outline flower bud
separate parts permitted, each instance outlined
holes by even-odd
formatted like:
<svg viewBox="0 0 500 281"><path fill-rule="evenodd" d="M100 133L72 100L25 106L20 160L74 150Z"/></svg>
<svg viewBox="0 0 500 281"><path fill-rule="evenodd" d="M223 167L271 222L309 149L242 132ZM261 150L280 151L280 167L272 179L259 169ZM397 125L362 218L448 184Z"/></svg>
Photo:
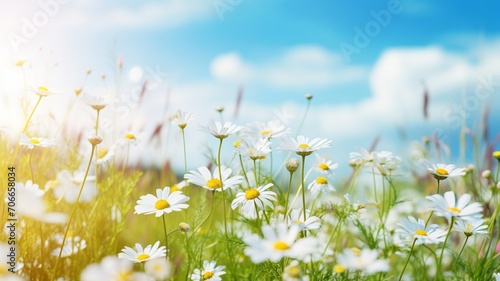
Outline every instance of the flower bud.
<svg viewBox="0 0 500 281"><path fill-rule="evenodd" d="M287 170L291 173L295 172L297 169L299 165L299 162L297 158L292 158L287 162L286 166Z"/></svg>
<svg viewBox="0 0 500 281"><path fill-rule="evenodd" d="M221 112L224 110L224 107L220 105L218 106L216 106L215 110L220 113Z"/></svg>
<svg viewBox="0 0 500 281"><path fill-rule="evenodd" d="M499 161L500 161L500 151L494 151L492 154L493 157Z"/></svg>
<svg viewBox="0 0 500 281"><path fill-rule="evenodd" d="M188 223L182 222L180 223L179 224L179 230L182 232L188 232L190 229L190 225Z"/></svg>
<svg viewBox="0 0 500 281"><path fill-rule="evenodd" d="M313 97L313 95L309 93L305 95L305 96L307 100L311 100Z"/></svg>
<svg viewBox="0 0 500 281"><path fill-rule="evenodd" d="M102 138L101 137L97 135L93 135L88 138L89 142L94 146L95 146L101 143L102 142Z"/></svg>
<svg viewBox="0 0 500 281"><path fill-rule="evenodd" d="M485 169L482 173L482 177L486 179L490 179L492 176L492 174L490 170L488 168L486 171Z"/></svg>

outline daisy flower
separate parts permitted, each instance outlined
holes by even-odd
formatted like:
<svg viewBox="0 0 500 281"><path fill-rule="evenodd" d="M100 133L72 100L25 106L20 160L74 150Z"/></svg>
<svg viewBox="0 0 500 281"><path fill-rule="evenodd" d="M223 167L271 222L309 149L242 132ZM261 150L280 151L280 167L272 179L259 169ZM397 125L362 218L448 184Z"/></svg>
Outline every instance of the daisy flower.
<svg viewBox="0 0 500 281"><path fill-rule="evenodd" d="M315 170L320 173L330 176L333 175L333 170L337 168L338 168L338 163L332 163L332 160L328 160L316 154L316 157Z"/></svg>
<svg viewBox="0 0 500 281"><path fill-rule="evenodd" d="M74 203L75 202L81 187L85 174L85 172L81 171L71 172L64 170L57 175L57 179L53 188L54 195L58 198L64 198L65 201L69 203ZM97 188L95 184L95 176L87 176L80 198L80 202L91 202L98 192Z"/></svg>
<svg viewBox="0 0 500 281"><path fill-rule="evenodd" d="M350 159L350 163L354 163L360 165L362 165L368 163L372 163L374 160L374 153L370 152L363 148L358 148L358 151L360 152L351 152L349 157Z"/></svg>
<svg viewBox="0 0 500 281"><path fill-rule="evenodd" d="M146 273L151 276L155 278L155 280L163 280L169 278L172 273L172 264L167 259L161 258L155 258L157 259L152 259L145 262L144 267Z"/></svg>
<svg viewBox="0 0 500 281"><path fill-rule="evenodd" d="M232 170L224 166L221 167L222 181L219 177L218 170L216 166L212 174L207 167L203 166L198 168L198 171L191 171L185 175L185 179L190 183L200 186L209 190L214 190L220 192L223 186L224 189L231 188L243 182L243 176L238 176L230 177Z"/></svg>
<svg viewBox="0 0 500 281"><path fill-rule="evenodd" d="M375 152L374 155L374 162L382 175L386 175L395 170L399 167L402 160L400 157L393 155L393 153L388 151L382 151L380 152Z"/></svg>
<svg viewBox="0 0 500 281"><path fill-rule="evenodd" d="M181 191L176 191L170 194L170 187L166 186L163 190L159 189L156 190L156 196L149 194L141 196L136 205L134 209L136 214L155 214L156 217L159 217L166 213L170 213L174 211L180 211L189 207L189 204L182 204L190 199L190 198L184 195Z"/></svg>
<svg viewBox="0 0 500 281"><path fill-rule="evenodd" d="M425 244L439 244L440 242L444 242L447 231L441 230L437 224L433 224L425 227L425 222L421 219L416 219L410 216L401 223L397 224L402 228L394 230L400 235L400 237L404 240L405 244L413 243L414 240L417 239L415 243L416 245Z"/></svg>
<svg viewBox="0 0 500 281"><path fill-rule="evenodd" d="M183 180L182 181L178 183L171 186L170 189L170 190L172 193L176 191L182 191L183 188L187 186L188 186L188 185L187 181Z"/></svg>
<svg viewBox="0 0 500 281"><path fill-rule="evenodd" d="M493 273L493 277L495 278L495 281L500 281L500 273Z"/></svg>
<svg viewBox="0 0 500 281"><path fill-rule="evenodd" d="M116 256L107 256L102 259L100 263L93 263L88 265L82 272L80 276L80 281L95 281L97 277L99 280L120 281L148 281L152 279L145 274L141 272L133 272L133 262L126 260L117 258Z"/></svg>
<svg viewBox="0 0 500 281"><path fill-rule="evenodd" d="M267 139L276 138L284 135L290 132L290 129L285 126L281 121L277 120L274 120L266 122L256 122L248 128L248 134L252 136L256 136Z"/></svg>
<svg viewBox="0 0 500 281"><path fill-rule="evenodd" d="M274 262L278 262L285 257L289 257L302 260L314 252L318 248L319 240L313 237L302 238L297 240L298 233L300 232L300 227L296 225L289 228L283 223L279 223L274 228L268 225L262 226L262 232L264 237L262 238L255 234L247 235L243 236L243 240L248 246L243 252L255 263L260 263L269 260Z"/></svg>
<svg viewBox="0 0 500 281"><path fill-rule="evenodd" d="M285 267L284 271L282 275L283 281L309 281L309 277L303 273L298 261L294 260L286 267Z"/></svg>
<svg viewBox="0 0 500 281"><path fill-rule="evenodd" d="M455 195L454 191L448 191L443 196L439 194L435 194L431 196L425 196L431 203L431 209L434 210L436 215L444 217L449 221L453 216L462 220L473 220L480 219L482 216L483 207L480 203L474 202L469 204L471 197L469 194L463 194L457 201Z"/></svg>
<svg viewBox="0 0 500 281"><path fill-rule="evenodd" d="M98 111L106 107L110 102L110 97L108 96L97 96L91 95L87 93L84 93L82 97L84 102L88 105L92 107L93 109Z"/></svg>
<svg viewBox="0 0 500 281"><path fill-rule="evenodd" d="M215 137L220 139L224 139L228 137L228 136L237 132L244 128L243 127L243 126L236 125L231 123L232 122L225 122L223 125L221 122L215 121L211 121L205 126L199 125L201 126L199 126L201 130L211 134Z"/></svg>
<svg viewBox="0 0 500 281"><path fill-rule="evenodd" d="M306 219L307 220L303 221L303 213L301 210L297 209L293 209L290 214L289 219L290 217L289 224L290 226L294 225L298 225L299 226L301 231L304 230L308 230L319 229L321 225L320 220L318 217L314 216L310 216L310 211L306 209Z"/></svg>
<svg viewBox="0 0 500 281"><path fill-rule="evenodd" d="M16 182L16 194L18 202L30 202L26 204L16 204L16 211L18 216L24 217L28 217L35 220L40 222L60 224L67 222L67 215L63 213L55 213L57 212L49 213L46 212L46 204L43 198L43 191L38 189L38 185L34 184L30 181L25 184L18 182Z"/></svg>
<svg viewBox="0 0 500 281"><path fill-rule="evenodd" d="M171 122L179 127L179 128L184 129L187 125L193 118L193 114L191 112L185 111L178 111L173 117Z"/></svg>
<svg viewBox="0 0 500 281"><path fill-rule="evenodd" d="M26 146L30 149L32 149L36 146L37 147L48 147L53 146L55 145L54 141L46 138L36 137L28 137L27 135L23 134L22 133L19 144L22 145Z"/></svg>
<svg viewBox="0 0 500 281"><path fill-rule="evenodd" d="M289 137L285 139L282 145L281 150L292 151L299 155L303 156L307 156L320 149L330 147L331 140L316 138L311 140L301 135L294 139Z"/></svg>
<svg viewBox="0 0 500 281"><path fill-rule="evenodd" d="M153 245L149 245L144 248L138 243L135 244L135 250L129 247L125 246L121 253L118 254L118 258L128 260L136 263L148 261L149 260L166 256L166 250L165 246L159 246L160 242L158 241Z"/></svg>
<svg viewBox="0 0 500 281"><path fill-rule="evenodd" d="M266 155L271 152L271 142L266 138L254 138L248 137L239 143L236 148L238 152L242 155L246 156L253 160L265 159Z"/></svg>
<svg viewBox="0 0 500 281"><path fill-rule="evenodd" d="M87 245L85 240L78 236L74 236L73 237L72 232L70 232L62 248L62 253L61 251L61 247L58 247L51 251L51 255L56 257L59 256L60 251L61 253L61 257L67 257L75 254L85 249ZM60 245L64 242L63 241L64 236L59 234L58 233L55 237L55 241Z"/></svg>
<svg viewBox="0 0 500 281"><path fill-rule="evenodd" d="M423 158L420 162L420 163L425 166L432 175L436 180L444 180L450 177L462 176L465 175L465 168L456 168L456 166L452 164L433 164L428 161L424 159Z"/></svg>
<svg viewBox="0 0 500 281"><path fill-rule="evenodd" d="M246 215L250 217L255 216L257 211L256 208L257 206L259 210L264 210L265 206L273 208L271 201L276 201L276 193L272 191L265 191L274 185L271 183L264 185L260 186L257 188L251 188L244 192L239 192L236 197L232 202L231 207L234 211L238 206L242 206L242 212Z"/></svg>
<svg viewBox="0 0 500 281"><path fill-rule="evenodd" d="M475 234L488 234L488 229L487 231L488 226L484 224L484 220L480 219L476 220L469 221L461 220L457 220L454 225L453 230L453 231L462 232L468 237L469 237Z"/></svg>
<svg viewBox="0 0 500 281"><path fill-rule="evenodd" d="M327 193L336 190L333 185L331 185L326 177L325 177L319 176L321 177L317 177L314 181L309 184L307 188L314 194L316 194L320 192L320 191L326 194Z"/></svg>
<svg viewBox="0 0 500 281"><path fill-rule="evenodd" d="M218 281L222 280L221 276L227 273L223 270L226 268L222 265L216 266L216 261L210 261L205 260L203 263L203 268L201 269L194 269L193 273L191 276L191 280L196 281L204 280L209 281Z"/></svg>
<svg viewBox="0 0 500 281"><path fill-rule="evenodd" d="M106 164L112 160L115 155L115 151L114 153L115 147L113 146L110 148L100 147L97 151L96 164L99 166Z"/></svg>
<svg viewBox="0 0 500 281"><path fill-rule="evenodd" d="M32 90L35 94L41 97L46 97L55 94L55 92L50 90L45 86L38 86L37 88Z"/></svg>
<svg viewBox="0 0 500 281"><path fill-rule="evenodd" d="M365 249L361 250L357 249L346 249L341 253L337 255L337 260L341 266L348 270L359 270L368 275L373 274L379 272L387 272L389 269L389 265L387 260L378 260L379 253L377 250Z"/></svg>

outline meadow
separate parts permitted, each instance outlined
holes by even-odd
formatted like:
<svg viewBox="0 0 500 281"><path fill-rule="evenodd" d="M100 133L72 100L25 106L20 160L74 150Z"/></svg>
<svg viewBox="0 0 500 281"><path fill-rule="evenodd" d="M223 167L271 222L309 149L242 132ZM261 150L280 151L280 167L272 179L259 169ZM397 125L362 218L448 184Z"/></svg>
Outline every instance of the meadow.
<svg viewBox="0 0 500 281"><path fill-rule="evenodd" d="M48 120L38 108L62 96L46 85L24 86L21 103L25 109L22 130L16 131L0 130L0 190L3 196L0 215L5 225L0 237L0 280L359 280L500 280L500 181L500 153L494 143L483 139L480 132L464 134L461 146L472 154L471 164L450 162L457 154L436 136L426 136L414 141L414 152L411 156L400 156L374 146L352 152L349 159L328 159L325 152L335 147L335 140L324 138L319 130L315 136L302 136L303 121L314 122L314 115L308 111L315 96L305 95L301 119L294 123L278 118L242 124L230 119L222 107L213 109L215 120L196 120L197 112L179 111L165 114L163 121L148 135L139 136L138 131L109 130L118 120L104 124L102 115L113 116L114 97L87 92L84 82L72 92L63 94L72 97L64 107L69 113L79 105L87 109L77 114L78 118L86 120L86 128L76 134L67 129L75 121L68 117L42 124L36 120ZM178 132L184 158L170 159L166 154L161 166L143 166L128 159L138 140L152 145L162 144L165 129ZM186 135L191 130L202 130L215 146L207 146L205 154L195 156L206 159L206 166L192 166L186 152L195 149L186 145ZM334 173L339 166L349 167L350 174L341 178ZM24 61L19 61L17 66L24 70ZM84 77L95 75L89 69ZM171 168L174 161L180 172Z"/></svg>

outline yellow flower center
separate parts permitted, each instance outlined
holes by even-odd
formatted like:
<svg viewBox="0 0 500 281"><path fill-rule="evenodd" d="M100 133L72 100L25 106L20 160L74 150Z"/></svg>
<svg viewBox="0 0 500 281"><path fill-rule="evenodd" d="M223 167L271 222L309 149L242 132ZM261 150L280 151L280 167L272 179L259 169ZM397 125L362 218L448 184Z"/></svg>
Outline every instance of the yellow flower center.
<svg viewBox="0 0 500 281"><path fill-rule="evenodd" d="M492 154L494 158L495 158L500 161L500 151L494 151L496 152L492 152L494 153Z"/></svg>
<svg viewBox="0 0 500 281"><path fill-rule="evenodd" d="M309 145L305 143L300 143L298 147L302 149L308 149L311 147Z"/></svg>
<svg viewBox="0 0 500 281"><path fill-rule="evenodd" d="M361 250L357 248L353 248L349 249L356 255L359 256L361 254Z"/></svg>
<svg viewBox="0 0 500 281"><path fill-rule="evenodd" d="M135 258L139 261L142 261L150 258L150 256L148 254L144 253L140 254Z"/></svg>
<svg viewBox="0 0 500 281"><path fill-rule="evenodd" d="M419 230L421 229L415 231L416 236L417 235L422 236L428 236L427 232L424 230Z"/></svg>
<svg viewBox="0 0 500 281"><path fill-rule="evenodd" d="M29 140L31 144L35 145L39 145L40 143L40 141L38 139L34 138L30 138L30 140Z"/></svg>
<svg viewBox="0 0 500 281"><path fill-rule="evenodd" d="M44 86L39 86L38 89L39 90L43 92L48 92L48 88Z"/></svg>
<svg viewBox="0 0 500 281"><path fill-rule="evenodd" d="M241 142L239 139L237 142L236 140L233 144L233 145L235 148L240 147L238 146L242 143Z"/></svg>
<svg viewBox="0 0 500 281"><path fill-rule="evenodd" d="M206 183L207 187L208 187L212 189L216 189L221 188L222 185L220 180L216 178L213 178L209 180Z"/></svg>
<svg viewBox="0 0 500 281"><path fill-rule="evenodd" d="M279 240L275 242L273 247L274 247L275 250L286 250L290 248L290 246L286 243L283 241Z"/></svg>
<svg viewBox="0 0 500 281"><path fill-rule="evenodd" d="M259 197L260 193L257 189L250 189L246 191L245 196L247 200L252 200Z"/></svg>
<svg viewBox="0 0 500 281"><path fill-rule="evenodd" d="M340 265L335 265L333 268L333 270L334 272L339 274L345 272L346 268L344 266Z"/></svg>
<svg viewBox="0 0 500 281"><path fill-rule="evenodd" d="M208 271L204 273L203 276L203 280L206 280L211 278L215 275L213 274L215 273Z"/></svg>
<svg viewBox="0 0 500 281"><path fill-rule="evenodd" d="M187 124L188 123L181 123L177 125L180 126L178 127L182 129L186 128Z"/></svg>
<svg viewBox="0 0 500 281"><path fill-rule="evenodd" d="M323 185L328 184L328 182L326 178L324 177L319 177L316 179L316 183L319 184Z"/></svg>
<svg viewBox="0 0 500 281"><path fill-rule="evenodd" d="M261 137L262 136L266 136L271 134L272 132L273 131L267 129L260 132Z"/></svg>
<svg viewBox="0 0 500 281"><path fill-rule="evenodd" d="M124 137L129 140L135 140L136 138L134 134L128 133L124 136Z"/></svg>
<svg viewBox="0 0 500 281"><path fill-rule="evenodd" d="M169 202L163 199L158 200L155 204L155 208L158 210L162 210L169 207L171 205L168 203Z"/></svg>
<svg viewBox="0 0 500 281"><path fill-rule="evenodd" d="M102 148L98 151L97 156L100 160L101 159L105 157L108 153L108 149L104 148Z"/></svg>
<svg viewBox="0 0 500 281"><path fill-rule="evenodd" d="M119 272L116 276L117 280L123 281L128 280L131 278L132 272L133 271L128 270L127 271L121 272Z"/></svg>
<svg viewBox="0 0 500 281"><path fill-rule="evenodd" d="M438 175L447 176L449 174L447 170L441 168L437 168L435 171Z"/></svg>
<svg viewBox="0 0 500 281"><path fill-rule="evenodd" d="M329 166L324 163L322 163L318 165L318 168L322 169L320 170L325 170L325 171L329 170Z"/></svg>
<svg viewBox="0 0 500 281"><path fill-rule="evenodd" d="M304 223L303 222L297 219L295 220L294 221L294 222L300 225Z"/></svg>
<svg viewBox="0 0 500 281"><path fill-rule="evenodd" d="M178 185L173 185L170 189L170 193L172 193L176 191L179 191L180 189Z"/></svg>
<svg viewBox="0 0 500 281"><path fill-rule="evenodd" d="M452 212L456 213L460 213L462 211L456 207L448 207L447 209Z"/></svg>
<svg viewBox="0 0 500 281"><path fill-rule="evenodd" d="M287 270L288 275L293 278L299 278L301 277L301 273L299 268L297 267L292 267Z"/></svg>

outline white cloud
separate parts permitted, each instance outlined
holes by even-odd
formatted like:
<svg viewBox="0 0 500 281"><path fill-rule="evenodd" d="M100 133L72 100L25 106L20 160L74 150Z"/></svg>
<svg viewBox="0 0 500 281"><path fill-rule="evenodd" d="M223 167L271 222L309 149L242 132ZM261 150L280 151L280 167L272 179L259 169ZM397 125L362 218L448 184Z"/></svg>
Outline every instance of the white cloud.
<svg viewBox="0 0 500 281"><path fill-rule="evenodd" d="M343 64L340 54L328 50L322 47L314 45L305 45L291 48L287 50L275 60L267 61L263 63L255 63L246 61L238 54L233 52L220 55L213 60L211 66L211 72L214 77L226 80L241 82L263 83L275 87L287 89L299 87L309 89L322 88L330 86L354 81L362 79L366 77L367 71L366 67L356 66L347 66Z"/></svg>

